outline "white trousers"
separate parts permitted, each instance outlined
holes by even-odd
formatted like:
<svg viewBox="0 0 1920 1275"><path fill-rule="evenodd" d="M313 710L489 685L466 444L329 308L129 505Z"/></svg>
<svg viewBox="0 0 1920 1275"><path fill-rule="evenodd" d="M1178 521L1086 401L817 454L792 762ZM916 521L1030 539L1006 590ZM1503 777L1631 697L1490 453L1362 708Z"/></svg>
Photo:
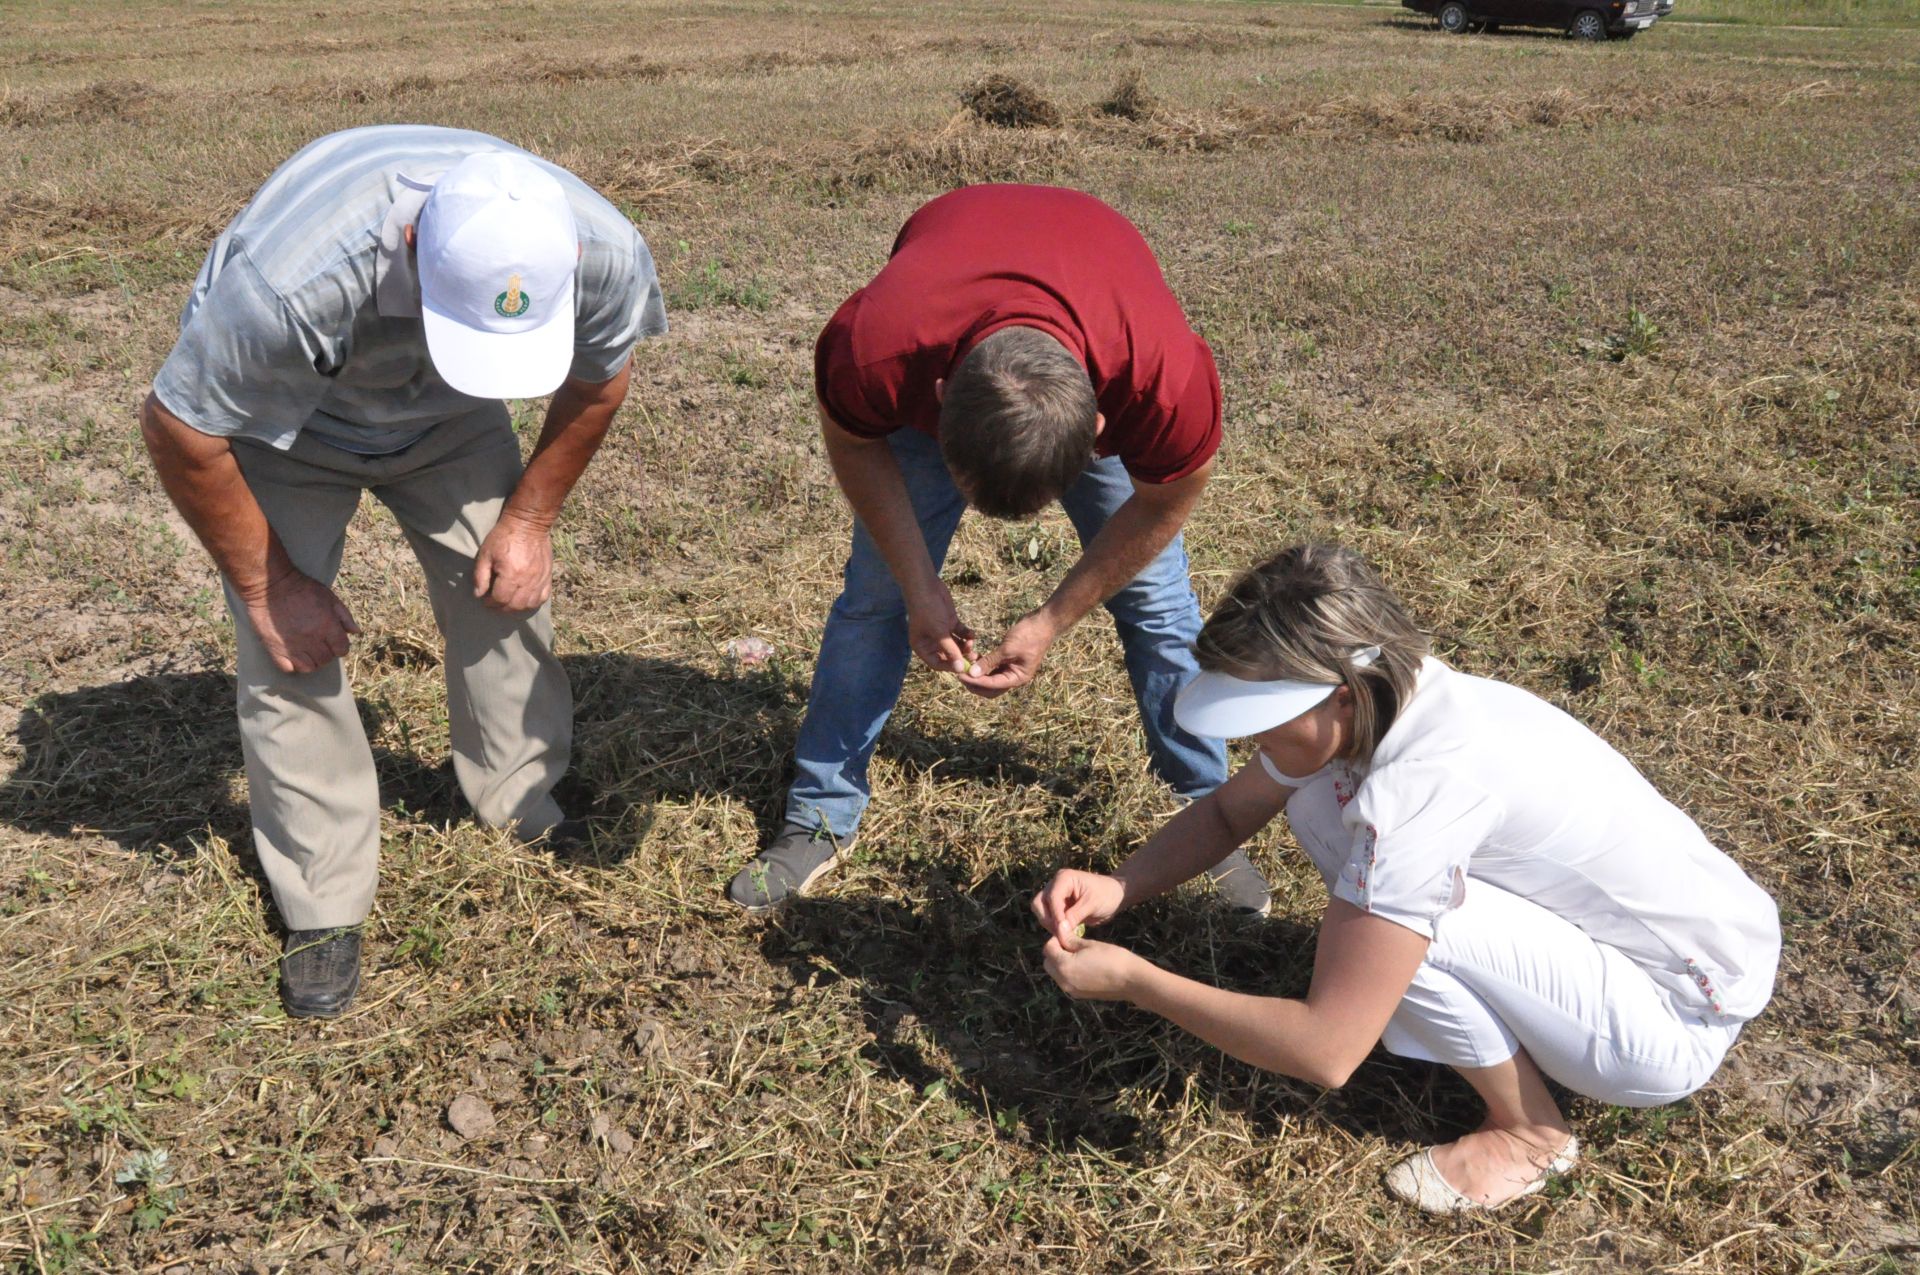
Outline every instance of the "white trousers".
<svg viewBox="0 0 1920 1275"><path fill-rule="evenodd" d="M1711 1024L1676 1006L1647 973L1617 949L1597 942L1569 921L1519 896L1469 877L1463 904L1440 917L1426 958L1381 1038L1391 1053L1461 1068L1484 1068L1506 1061L1523 1047L1544 1074L1573 1091L1610 1104L1637 1107L1661 1105L1693 1093L1711 1077L1738 1033L1740 1026Z"/></svg>

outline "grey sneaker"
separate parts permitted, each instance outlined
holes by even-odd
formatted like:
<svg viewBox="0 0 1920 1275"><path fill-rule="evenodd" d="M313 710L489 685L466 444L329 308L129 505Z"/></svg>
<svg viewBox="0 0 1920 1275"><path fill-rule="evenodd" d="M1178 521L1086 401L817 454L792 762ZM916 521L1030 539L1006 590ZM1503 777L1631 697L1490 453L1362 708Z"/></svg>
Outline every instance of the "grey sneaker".
<svg viewBox="0 0 1920 1275"><path fill-rule="evenodd" d="M1251 862L1244 849L1237 849L1208 872L1222 905L1235 914L1265 916L1270 912L1271 902L1268 883L1262 874Z"/></svg>
<svg viewBox="0 0 1920 1275"><path fill-rule="evenodd" d="M842 843L824 830L809 829L789 822L757 857L734 877L727 889L727 897L742 908L756 912L771 909L803 895L809 887L836 865L842 852L852 849L852 841Z"/></svg>

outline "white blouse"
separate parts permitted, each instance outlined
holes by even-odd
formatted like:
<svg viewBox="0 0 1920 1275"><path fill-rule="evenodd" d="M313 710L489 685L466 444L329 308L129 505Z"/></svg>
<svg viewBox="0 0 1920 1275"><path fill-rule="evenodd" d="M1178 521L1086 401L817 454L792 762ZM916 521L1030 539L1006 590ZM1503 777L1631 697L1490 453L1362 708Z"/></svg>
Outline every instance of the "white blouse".
<svg viewBox="0 0 1920 1275"><path fill-rule="evenodd" d="M1578 721L1523 689L1464 674L1431 657L1423 663L1416 690L1366 764L1337 761L1304 779L1284 776L1262 752L1260 762L1271 779L1296 790L1286 804L1289 825L1336 897L1431 938L1435 919L1460 903L1476 879L1532 900L1628 956L1683 1004L1710 1021L1739 1022L1755 1016L1770 997L1781 947L1777 910L1773 900L1617 752Z"/></svg>

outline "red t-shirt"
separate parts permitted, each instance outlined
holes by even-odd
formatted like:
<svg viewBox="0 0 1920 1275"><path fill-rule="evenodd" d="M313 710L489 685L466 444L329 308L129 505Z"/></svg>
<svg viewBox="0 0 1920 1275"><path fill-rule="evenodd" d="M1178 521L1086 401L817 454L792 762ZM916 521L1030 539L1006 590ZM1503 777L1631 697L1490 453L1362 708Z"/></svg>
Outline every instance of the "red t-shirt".
<svg viewBox="0 0 1920 1275"><path fill-rule="evenodd" d="M1209 346L1191 329L1145 240L1126 218L1092 196L1065 189L1026 185L979 185L956 190L923 206L905 223L882 272L838 309L815 345L816 389L821 404L840 427L862 437L881 437L905 426L938 436L939 408L934 382L949 378L966 352L983 337L1006 326L1034 327L1056 338L1086 366L1105 424L1095 447L1101 456L1118 455L1133 478L1160 484L1186 476L1213 458L1221 439L1221 390Z"/></svg>

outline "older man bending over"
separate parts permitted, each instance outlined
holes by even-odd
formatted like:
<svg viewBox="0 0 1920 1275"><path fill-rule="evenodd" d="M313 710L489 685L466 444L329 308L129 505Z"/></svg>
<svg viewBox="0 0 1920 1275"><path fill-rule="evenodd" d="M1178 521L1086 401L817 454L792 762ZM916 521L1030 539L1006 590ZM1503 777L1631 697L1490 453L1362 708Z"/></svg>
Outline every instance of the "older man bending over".
<svg viewBox="0 0 1920 1275"><path fill-rule="evenodd" d="M576 177L489 135L435 127L382 125L321 137L286 161L213 245L183 313L180 336L140 413L145 440L163 484L220 569L237 632L237 702L256 849L289 932L281 965L281 996L294 1016L332 1016L346 1009L358 988L361 930L376 892L380 805L372 756L340 662L359 627L333 587L348 523L365 490L393 512L421 565L445 649L454 773L479 819L529 838L574 836L551 793L569 763L572 706L566 678L552 651L550 527L626 396L633 343L666 329L652 258L635 226ZM553 395L544 427L525 468L503 399Z"/></svg>

